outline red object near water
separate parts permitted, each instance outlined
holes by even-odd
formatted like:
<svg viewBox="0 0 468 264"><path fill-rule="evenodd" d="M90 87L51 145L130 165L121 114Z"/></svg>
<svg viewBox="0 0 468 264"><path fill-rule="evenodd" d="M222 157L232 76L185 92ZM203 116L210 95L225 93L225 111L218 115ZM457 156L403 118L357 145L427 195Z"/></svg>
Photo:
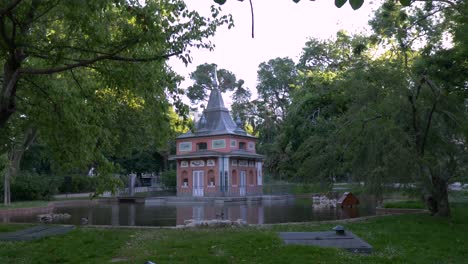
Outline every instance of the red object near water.
<svg viewBox="0 0 468 264"><path fill-rule="evenodd" d="M336 204L342 207L351 207L355 206L359 204L359 199L350 192L345 192L339 199Z"/></svg>

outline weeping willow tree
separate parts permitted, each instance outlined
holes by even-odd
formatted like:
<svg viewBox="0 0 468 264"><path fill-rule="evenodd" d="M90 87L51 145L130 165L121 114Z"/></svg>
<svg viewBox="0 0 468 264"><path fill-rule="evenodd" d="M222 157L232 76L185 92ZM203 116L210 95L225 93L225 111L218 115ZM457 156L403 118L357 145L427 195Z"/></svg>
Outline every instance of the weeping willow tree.
<svg viewBox="0 0 468 264"><path fill-rule="evenodd" d="M299 64L300 76L298 87L293 95L289 111L275 144L274 158L283 155L287 159L273 163L277 170L289 175L307 180L332 182L336 177L351 178L355 181L364 182L366 189L381 198L383 188L397 184L407 184L419 192L433 215L450 216L450 208L448 198L448 184L455 179L466 179L466 162L468 126L466 107L467 90L466 85L466 36L460 33L466 26L466 12L467 4L462 1L428 1L405 8L394 1L385 1L370 23L374 31L372 36L347 36L340 32L335 42L312 40L308 41ZM443 42L448 35L453 36L452 47Z"/></svg>

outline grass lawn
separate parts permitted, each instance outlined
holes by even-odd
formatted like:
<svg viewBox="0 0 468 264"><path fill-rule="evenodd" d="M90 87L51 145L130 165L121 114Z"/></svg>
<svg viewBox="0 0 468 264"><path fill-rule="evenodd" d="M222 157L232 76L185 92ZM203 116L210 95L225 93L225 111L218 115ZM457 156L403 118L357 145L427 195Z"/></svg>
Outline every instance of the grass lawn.
<svg viewBox="0 0 468 264"><path fill-rule="evenodd" d="M12 202L10 205L6 206L2 204L0 204L0 210L5 209L25 208L34 207L47 206L50 201L20 201L16 202Z"/></svg>
<svg viewBox="0 0 468 264"><path fill-rule="evenodd" d="M413 209L424 209L426 208L422 201L418 200L402 200L404 201L385 202L384 203L384 208L394 208Z"/></svg>
<svg viewBox="0 0 468 264"><path fill-rule="evenodd" d="M57 201L79 200L90 200L90 198L88 197L80 197L76 198L65 198L55 199L48 201L40 201L42 200L36 201L21 201L13 202L8 206L6 206L2 204L0 204L0 210L8 209L25 208L40 207L47 206L50 202Z"/></svg>
<svg viewBox="0 0 468 264"><path fill-rule="evenodd" d="M277 236L278 231L310 231L329 230L334 224L275 225L259 228L233 228L181 230L169 229L106 229L78 228L65 235L51 237L29 242L0 242L0 263L108 263L112 260L118 263L144 263L148 260L158 263L307 263L467 263L468 255L468 203L453 205L453 217L449 220L423 214L380 217L363 222L346 224L347 228L374 246L374 253L370 255L355 255L340 250L307 246L285 246ZM18 225L0 224L0 232L10 231L19 228Z"/></svg>

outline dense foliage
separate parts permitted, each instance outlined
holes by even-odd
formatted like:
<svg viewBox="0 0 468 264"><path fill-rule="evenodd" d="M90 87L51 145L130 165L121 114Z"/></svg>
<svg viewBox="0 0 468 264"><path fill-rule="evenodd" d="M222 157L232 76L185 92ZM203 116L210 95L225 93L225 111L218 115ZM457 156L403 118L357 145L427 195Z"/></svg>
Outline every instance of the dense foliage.
<svg viewBox="0 0 468 264"><path fill-rule="evenodd" d="M49 175L42 175L31 172L26 171L19 174L14 180L11 185L12 200L17 201L51 200L52 199L52 195L56 193L58 188L59 183L59 179L57 177L53 177Z"/></svg>
<svg viewBox="0 0 468 264"><path fill-rule="evenodd" d="M182 0L147 1L141 3L137 1L41 1L33 0L13 1L1 0L0 5L0 61L3 66L0 95L0 152L4 165L4 202L9 204L10 182L18 174L23 154L36 143L42 146L53 173L85 171L92 167L98 168L101 183L108 185L98 189L112 188L119 182L108 173L118 170L113 161L138 153L159 151L166 157L169 150L168 142L173 136L173 119L180 121L172 109L183 115L188 112L179 97L181 91L176 87L181 78L166 65L166 58L177 57L186 63L190 62L190 49L195 48L213 49L213 45L205 40L214 34L218 26L232 23L230 16L220 14L220 8L212 7L212 17L208 18L188 9Z"/></svg>
<svg viewBox="0 0 468 264"><path fill-rule="evenodd" d="M256 117L260 122L256 127L260 133L260 148L267 156L265 167L268 174L278 179L294 181L332 183L338 180L364 182L366 190L380 196L385 187L396 184L417 187L432 213L442 215L450 215L447 196L447 184L455 180L466 180L468 123L466 105L468 94L466 74L468 70L466 47L468 42L461 30L466 29L466 3L462 1L430 1L405 7L393 1L385 1L370 21L373 31L371 36L351 35L338 31L336 38L324 41L316 39L308 40L297 64L284 76L277 71L292 66L289 62L279 58L259 65L258 100L249 104L260 112ZM284 104L272 103L278 91L288 91L278 101ZM269 71L265 71L265 65L269 65ZM280 86L288 89L278 90Z"/></svg>
<svg viewBox="0 0 468 264"><path fill-rule="evenodd" d="M176 170L170 170L163 172L161 175L162 180L162 184L167 188L174 188L178 185L177 184Z"/></svg>
<svg viewBox="0 0 468 264"><path fill-rule="evenodd" d="M355 10L359 9L364 3L364 0L349 0L349 2L350 6ZM348 0L335 0L334 3L336 7L340 8L345 5L348 1ZM406 6L409 6L412 2L412 0L396 0L399 1L402 5ZM212 0L216 3L220 5L221 5L225 4L227 0ZM301 1L299 0L292 0L293 2L298 3ZM242 2L245 0L239 0L238 1ZM252 2L251 0L249 1Z"/></svg>

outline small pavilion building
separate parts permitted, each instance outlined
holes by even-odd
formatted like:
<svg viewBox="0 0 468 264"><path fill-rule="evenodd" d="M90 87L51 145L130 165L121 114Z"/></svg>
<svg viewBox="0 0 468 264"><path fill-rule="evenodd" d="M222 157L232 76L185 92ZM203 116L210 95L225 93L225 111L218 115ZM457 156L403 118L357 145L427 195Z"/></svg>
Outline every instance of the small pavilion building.
<svg viewBox="0 0 468 264"><path fill-rule="evenodd" d="M169 157L177 162L177 196L206 197L262 195L262 164L263 156L256 153L256 146L257 138L249 134L242 128L242 124L239 119L235 123L225 105L215 80L207 106L196 125L196 131L183 134L176 138L176 155Z"/></svg>

